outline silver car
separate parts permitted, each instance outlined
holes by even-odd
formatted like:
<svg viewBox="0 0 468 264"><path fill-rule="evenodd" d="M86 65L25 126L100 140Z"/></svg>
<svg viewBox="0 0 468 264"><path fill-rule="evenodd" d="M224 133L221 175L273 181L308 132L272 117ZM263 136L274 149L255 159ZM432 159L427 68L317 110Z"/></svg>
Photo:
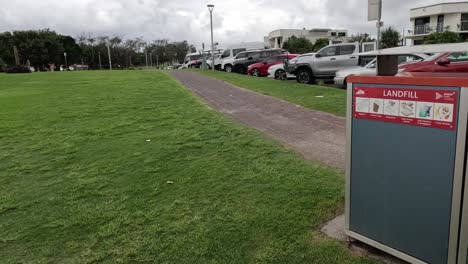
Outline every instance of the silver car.
<svg viewBox="0 0 468 264"><path fill-rule="evenodd" d="M296 75L297 82L310 84L314 82L316 78L331 78L335 77L335 73L339 70L359 65L359 56L357 55L360 51L360 43L346 43L344 44L335 44L327 46L318 51L314 56L305 57L287 64L286 71L291 74Z"/></svg>
<svg viewBox="0 0 468 264"><path fill-rule="evenodd" d="M355 75L361 75L374 76L377 74L376 65L376 58L366 65L361 67L362 66L353 67L341 70L336 72L336 75L334 79L335 85L342 86L346 86L347 82L347 77ZM403 55L399 56L399 64L417 61L421 61L429 57L429 55L423 54L413 54L409 55Z"/></svg>

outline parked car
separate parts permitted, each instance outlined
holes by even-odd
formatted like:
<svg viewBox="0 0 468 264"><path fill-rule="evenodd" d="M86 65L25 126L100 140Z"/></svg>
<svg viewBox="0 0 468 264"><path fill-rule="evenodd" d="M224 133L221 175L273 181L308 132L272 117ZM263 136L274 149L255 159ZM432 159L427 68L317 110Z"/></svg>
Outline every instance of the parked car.
<svg viewBox="0 0 468 264"><path fill-rule="evenodd" d="M211 69L212 65L212 57L211 55L207 55L207 59L206 61L208 69ZM221 54L216 54L214 55L215 61L214 59L215 63L215 70L216 68L217 63L219 63L219 61Z"/></svg>
<svg viewBox="0 0 468 264"><path fill-rule="evenodd" d="M283 55L279 55L273 56L264 60L261 62L255 63L249 66L247 71L248 75L251 75L256 77L267 76L268 74L268 70L271 66L279 64L284 64L285 61L293 59L298 56L295 54L285 54Z"/></svg>
<svg viewBox="0 0 468 264"><path fill-rule="evenodd" d="M289 53L285 50L281 49L267 49L269 50L264 50L248 51L240 53L236 56L236 58L233 63L233 68L234 72L242 74L246 74L249 66L258 62L260 62L270 57L277 55L285 54Z"/></svg>
<svg viewBox="0 0 468 264"><path fill-rule="evenodd" d="M288 73L296 75L297 82L310 84L314 82L316 78L334 78L337 71L342 69L360 65L359 64L361 58L356 54L360 52L360 43L348 43L344 44L335 44L327 46L318 51L314 56L305 57L301 59L288 63L286 69Z"/></svg>
<svg viewBox="0 0 468 264"><path fill-rule="evenodd" d="M200 53L190 53L188 54L187 54L184 60L183 67L184 68L199 68L201 64L202 54Z"/></svg>
<svg viewBox="0 0 468 264"><path fill-rule="evenodd" d="M234 59L240 53L246 51L255 50L259 50L264 49L264 43L262 42L243 42L245 43L241 43L234 45L230 46L228 49L224 50L220 57L219 61L215 61L215 68L226 71L227 72L232 72Z"/></svg>
<svg viewBox="0 0 468 264"><path fill-rule="evenodd" d="M346 86L347 80L348 77L354 75L367 75L374 76L377 74L376 65L376 59L374 59L365 66L358 66L341 70L336 72L336 75L334 79L335 84L341 86ZM400 65L406 63L419 62L431 57L425 54L413 54L415 55L409 54L411 55L403 55L399 56L399 61Z"/></svg>
<svg viewBox="0 0 468 264"><path fill-rule="evenodd" d="M399 66L399 72L463 72L468 72L468 52L454 52L452 53L441 53L435 54L429 58L425 60L420 62L410 63L404 64Z"/></svg>
<svg viewBox="0 0 468 264"><path fill-rule="evenodd" d="M286 61L285 63L277 64L269 67L268 72L268 77L273 78L277 80L283 80L296 78L296 76L286 72L284 68L284 64L287 63ZM297 57L290 60L289 61L293 60L297 60L304 57L308 56L312 56L316 53L305 53L307 54L298 55Z"/></svg>

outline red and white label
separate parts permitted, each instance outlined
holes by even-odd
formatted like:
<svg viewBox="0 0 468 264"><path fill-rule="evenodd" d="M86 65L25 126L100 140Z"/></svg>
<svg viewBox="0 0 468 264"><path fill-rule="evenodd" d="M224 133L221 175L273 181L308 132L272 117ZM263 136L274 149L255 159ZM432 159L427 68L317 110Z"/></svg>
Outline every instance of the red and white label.
<svg viewBox="0 0 468 264"><path fill-rule="evenodd" d="M354 107L353 112L354 118L396 123L410 125L452 130L456 130L456 124L458 97L458 91L436 90L393 88L359 87L354 87L353 94Z"/></svg>

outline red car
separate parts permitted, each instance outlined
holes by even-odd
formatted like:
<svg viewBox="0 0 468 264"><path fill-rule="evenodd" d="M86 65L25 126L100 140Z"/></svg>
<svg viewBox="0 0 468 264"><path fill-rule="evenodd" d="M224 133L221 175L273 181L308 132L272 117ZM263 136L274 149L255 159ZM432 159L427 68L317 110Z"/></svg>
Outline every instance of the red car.
<svg viewBox="0 0 468 264"><path fill-rule="evenodd" d="M256 76L257 77L264 76L268 76L268 70L271 66L283 63L287 59L289 60L294 58L298 56L295 54L281 54L283 55L279 55L273 56L261 62L256 63L249 66L248 69L248 75Z"/></svg>
<svg viewBox="0 0 468 264"><path fill-rule="evenodd" d="M432 56L428 58L423 61L404 64L399 65L399 72L464 72L468 72L468 52L454 52L452 53L439 53Z"/></svg>

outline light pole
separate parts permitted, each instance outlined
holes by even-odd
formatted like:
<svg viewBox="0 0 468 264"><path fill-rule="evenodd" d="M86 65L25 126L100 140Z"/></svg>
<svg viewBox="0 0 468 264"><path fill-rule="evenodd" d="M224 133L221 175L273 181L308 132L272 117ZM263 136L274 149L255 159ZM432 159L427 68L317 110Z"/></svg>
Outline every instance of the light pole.
<svg viewBox="0 0 468 264"><path fill-rule="evenodd" d="M109 68L111 72L112 70L112 66L111 55L110 48L110 44L108 41L107 46L108 52L109 64Z"/></svg>
<svg viewBox="0 0 468 264"><path fill-rule="evenodd" d="M381 20L382 14L382 0L379 0L378 20L377 25L377 41L376 46L377 44L377 50L381 49L380 48L381 36L381 28L382 24Z"/></svg>
<svg viewBox="0 0 468 264"><path fill-rule="evenodd" d="M212 65L211 66L213 72L214 70L214 49L213 32L213 22L212 15L214 7L214 5L212 4L207 5L207 6L210 12L210 16L211 34L211 51L212 61Z"/></svg>
<svg viewBox="0 0 468 264"><path fill-rule="evenodd" d="M68 53L64 52L65 66L65 70L68 68L67 63L67 54Z"/></svg>
<svg viewBox="0 0 468 264"><path fill-rule="evenodd" d="M100 70L102 70L101 57L101 56L100 52L98 52L99 66Z"/></svg>

